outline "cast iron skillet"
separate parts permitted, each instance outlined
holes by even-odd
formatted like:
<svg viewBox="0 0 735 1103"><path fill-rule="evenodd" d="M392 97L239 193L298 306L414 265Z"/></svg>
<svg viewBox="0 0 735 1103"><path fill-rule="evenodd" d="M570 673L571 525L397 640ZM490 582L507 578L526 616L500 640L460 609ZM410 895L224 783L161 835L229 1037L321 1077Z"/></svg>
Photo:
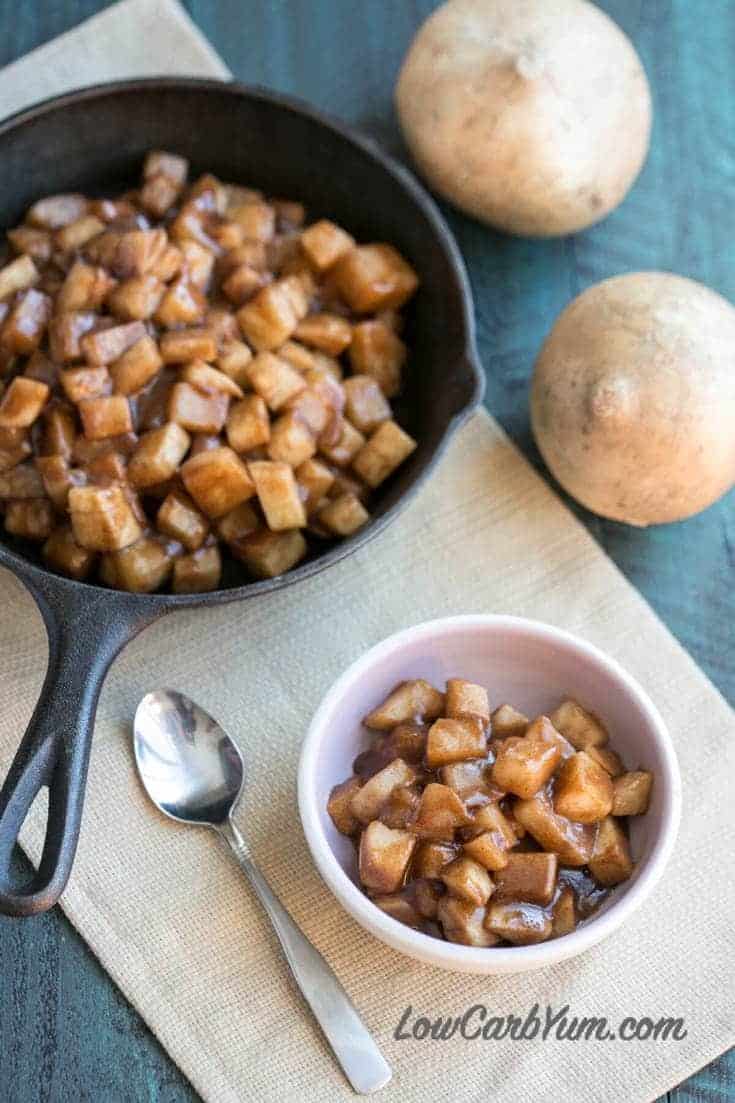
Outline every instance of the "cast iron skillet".
<svg viewBox="0 0 735 1103"><path fill-rule="evenodd" d="M94 194L113 194L136 182L144 153L151 148L171 149L190 158L193 173L210 171L224 179L262 187L268 194L303 200L311 217L329 217L345 225L360 240L385 240L397 246L417 269L422 283L409 317L410 360L405 392L398 404L397 417L419 442L416 452L377 496L371 521L353 538L330 546L285 576L253 583L232 564L220 590L203 595L133 595L63 578L43 568L34 549L0 535L0 564L11 570L31 592L43 616L49 640L49 663L40 698L0 794L0 913L22 916L42 912L56 903L69 877L78 839L93 724L101 684L112 661L127 641L160 616L174 609L253 598L310 577L349 555L383 530L424 482L454 431L481 400L483 387L474 341L471 295L461 256L436 206L411 175L367 138L291 99L255 88L198 79L156 78L95 86L49 100L0 123L0 227L14 226L32 201L45 194L74 190ZM49 811L42 861L30 885L15 886L10 875L11 851L30 805L43 785L49 788Z"/></svg>

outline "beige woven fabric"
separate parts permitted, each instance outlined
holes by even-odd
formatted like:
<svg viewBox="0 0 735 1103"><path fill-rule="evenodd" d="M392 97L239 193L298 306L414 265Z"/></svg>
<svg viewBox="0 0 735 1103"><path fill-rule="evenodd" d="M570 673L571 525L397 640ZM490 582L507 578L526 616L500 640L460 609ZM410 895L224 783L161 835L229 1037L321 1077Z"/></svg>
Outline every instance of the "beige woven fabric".
<svg viewBox="0 0 735 1103"><path fill-rule="evenodd" d="M173 615L150 628L115 662L101 697L79 856L63 902L66 913L205 1099L214 1103L346 1100L353 1097L290 982L265 920L233 864L211 835L181 828L156 815L135 781L129 724L140 695L159 684L183 688L219 718L239 740L249 763L248 788L238 818L256 857L291 912L337 971L394 1067L394 1081L381 1095L385 1101L530 1103L647 1103L735 1041L733 779L735 715L630 585L486 415L480 413L461 431L427 488L388 531L351 559L305 584L251 603ZM554 969L512 979L455 976L413 963L370 938L337 906L313 869L298 823L294 782L300 742L310 716L332 680L366 648L395 630L427 618L458 612L503 612L534 616L574 630L611 652L642 681L662 709L675 737L684 777L684 820L675 859L655 896L623 931L585 956ZM129 0L0 74L0 104L9 109L60 87L126 71L225 72L173 5ZM459 1014L477 1002L496 1013L524 1015L536 1002L579 1015L685 1017L688 1035L680 1042L396 1041L391 1036L407 1004L428 1016ZM4 572L0 574L0 770L5 771L40 687L46 647L40 618L20 585ZM40 817L32 814L23 842L32 857L40 851ZM57 69L52 90L43 57L50 54ZM146 19L145 35L132 30L140 16Z"/></svg>

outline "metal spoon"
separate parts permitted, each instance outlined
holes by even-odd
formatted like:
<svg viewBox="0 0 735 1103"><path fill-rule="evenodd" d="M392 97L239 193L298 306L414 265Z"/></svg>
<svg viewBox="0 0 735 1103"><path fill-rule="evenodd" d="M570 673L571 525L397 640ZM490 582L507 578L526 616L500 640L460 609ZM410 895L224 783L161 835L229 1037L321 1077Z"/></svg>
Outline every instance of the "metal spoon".
<svg viewBox="0 0 735 1103"><path fill-rule="evenodd" d="M296 982L316 1018L346 1076L357 1093L369 1093L380 1089L391 1080L391 1070L330 967L291 919L250 857L247 846L231 817L244 785L244 764L239 749L225 731L207 713L184 695L171 690L158 690L145 695L137 708L134 721L134 750L140 777L150 798L164 814L183 823L214 828L228 844L270 918Z"/></svg>

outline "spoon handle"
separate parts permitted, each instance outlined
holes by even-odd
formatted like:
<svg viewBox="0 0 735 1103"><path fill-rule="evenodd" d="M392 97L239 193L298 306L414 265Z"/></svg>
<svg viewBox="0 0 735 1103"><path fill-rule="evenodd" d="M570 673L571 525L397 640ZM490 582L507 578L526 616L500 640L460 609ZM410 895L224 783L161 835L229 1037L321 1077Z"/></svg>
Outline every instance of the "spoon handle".
<svg viewBox="0 0 735 1103"><path fill-rule="evenodd" d="M234 823L229 819L217 829L230 846L236 859L270 918L294 977L352 1087L360 1094L371 1093L385 1086L391 1078L391 1070L330 966L295 924L249 856L245 842Z"/></svg>

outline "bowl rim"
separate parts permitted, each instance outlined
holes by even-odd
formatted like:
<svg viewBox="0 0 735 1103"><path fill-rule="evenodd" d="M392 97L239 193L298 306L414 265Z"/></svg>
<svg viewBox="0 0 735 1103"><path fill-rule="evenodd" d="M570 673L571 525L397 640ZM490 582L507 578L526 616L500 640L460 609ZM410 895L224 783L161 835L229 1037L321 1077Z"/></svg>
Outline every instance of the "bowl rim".
<svg viewBox="0 0 735 1103"><path fill-rule="evenodd" d="M433 473L457 431L481 405L487 381L478 354L472 290L462 254L452 232L436 201L410 169L372 137L301 99L257 85L227 79L170 75L128 78L97 82L44 98L0 120L0 138L40 118L84 102L128 94L187 91L225 95L264 102L284 111L304 117L333 133L378 164L408 196L426 218L455 275L460 292L463 342L458 358L466 365L472 383L467 392L460 394L440 440L412 482L389 508L350 536L284 574L273 578L246 581L239 585L202 594L134 593L115 591L93 581L67 579L0 541L0 563L29 584L52 585L55 589L100 595L121 608L154 610L158 614L177 608L224 604L269 593L311 578L355 553L397 519Z"/></svg>
<svg viewBox="0 0 735 1103"><path fill-rule="evenodd" d="M462 972L491 973L515 973L554 964L584 952L621 927L655 888L673 851L681 818L682 786L676 753L665 720L645 690L618 662L595 645L569 631L539 620L502 614L465 614L434 619L403 629L380 641L350 664L325 693L311 721L300 754L297 783L299 812L306 840L317 870L338 901L362 927L395 949L421 961ZM584 655L586 659L613 676L642 711L661 757L662 770L657 782L664 794L657 837L633 884L620 893L605 911L590 917L570 934L535 945L494 948L469 947L444 941L409 928L377 909L348 876L336 858L323 831L314 783L326 719L346 691L376 662L400 650L408 641L427 640L476 628L507 631L563 645Z"/></svg>

